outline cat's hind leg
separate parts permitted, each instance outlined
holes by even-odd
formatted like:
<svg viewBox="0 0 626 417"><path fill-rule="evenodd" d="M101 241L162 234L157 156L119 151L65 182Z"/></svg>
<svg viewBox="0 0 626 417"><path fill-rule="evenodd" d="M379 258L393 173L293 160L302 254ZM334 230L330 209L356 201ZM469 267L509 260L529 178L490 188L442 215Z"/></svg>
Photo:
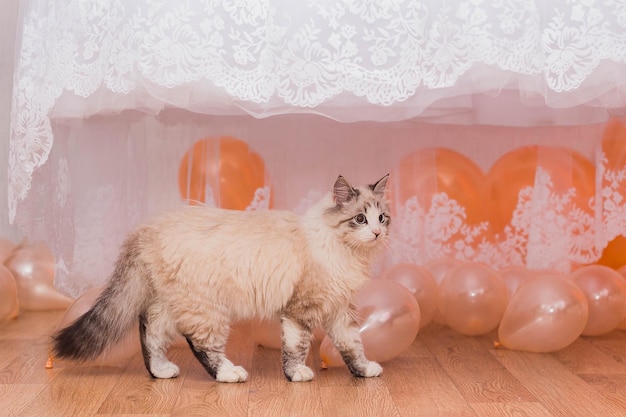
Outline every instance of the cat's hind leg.
<svg viewBox="0 0 626 417"><path fill-rule="evenodd" d="M231 383L240 382L245 382L248 377L246 370L240 366L236 366L229 360L225 357L225 348L229 332L229 325L217 326L204 332L197 332L184 335L194 355L211 376L212 376L219 382L227 382Z"/></svg>
<svg viewBox="0 0 626 417"><path fill-rule="evenodd" d="M178 376L180 372L179 367L175 364L167 359L166 353L173 336L174 328L173 324L165 314L152 314L148 313L141 315L139 319L140 339L143 357L146 368L152 377L157 378L173 378Z"/></svg>
<svg viewBox="0 0 626 417"><path fill-rule="evenodd" d="M305 364L311 342L312 334L311 328L289 317L281 316L282 340L282 361L283 371L288 380L295 382L305 382L314 379L314 371Z"/></svg>

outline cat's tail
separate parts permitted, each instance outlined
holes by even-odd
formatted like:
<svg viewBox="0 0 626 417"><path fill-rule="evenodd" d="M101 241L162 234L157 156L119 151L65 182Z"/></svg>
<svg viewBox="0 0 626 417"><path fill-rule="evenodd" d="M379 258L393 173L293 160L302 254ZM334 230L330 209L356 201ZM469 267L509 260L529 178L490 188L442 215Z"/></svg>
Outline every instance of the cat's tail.
<svg viewBox="0 0 626 417"><path fill-rule="evenodd" d="M138 234L133 234L126 241L119 256L109 283L103 291L91 309L70 325L57 332L53 337L53 353L55 358L64 358L78 360L92 360L96 358L124 337L138 320L139 315L144 311L151 289L146 270L139 259L140 249L138 242Z"/></svg>

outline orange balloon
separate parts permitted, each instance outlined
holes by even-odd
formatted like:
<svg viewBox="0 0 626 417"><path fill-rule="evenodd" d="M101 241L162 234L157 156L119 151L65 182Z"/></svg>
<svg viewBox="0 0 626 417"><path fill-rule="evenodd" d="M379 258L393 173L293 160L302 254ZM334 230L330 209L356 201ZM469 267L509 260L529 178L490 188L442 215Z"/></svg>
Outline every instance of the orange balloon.
<svg viewBox="0 0 626 417"><path fill-rule="evenodd" d="M100 366L123 366L129 358L140 350L139 333L138 322L133 331L129 332L121 341L107 350L94 360L92 364ZM90 310L105 287L96 287L89 290L84 293L70 305L65 314L56 326L55 333L71 324L88 311Z"/></svg>
<svg viewBox="0 0 626 417"><path fill-rule="evenodd" d="M452 257L435 258L427 263L423 266L432 275L436 282L438 287L443 279L447 274L451 270L455 267L462 264L462 262ZM446 325L445 319L444 319L438 306L437 305L432 321L437 324ZM437 292L437 298L439 295L439 289Z"/></svg>
<svg viewBox="0 0 626 417"><path fill-rule="evenodd" d="M587 299L583 291L572 281L563 275L550 273L538 273L532 277L524 281L513 295L506 309L498 330L499 344L510 349L534 352L553 352L566 347L575 341L581 334L587 321L589 312Z"/></svg>
<svg viewBox="0 0 626 417"><path fill-rule="evenodd" d="M532 276L535 272L527 268L522 266L513 265L501 269L498 271L504 282L506 286L508 291L509 296L510 298L524 281Z"/></svg>
<svg viewBox="0 0 626 417"><path fill-rule="evenodd" d="M595 336L605 334L613 330L619 326L626 316L626 284L620 273L608 267L599 265L589 265L579 269L572 274L572 279L586 295L589 307L589 317L581 335L590 336Z"/></svg>
<svg viewBox="0 0 626 417"><path fill-rule="evenodd" d="M392 266L381 274L381 279L388 279L396 282L404 286L415 298L418 303L420 310L420 328L424 327L432 321L437 307L438 284L429 272L425 269L413 264L401 263Z"/></svg>
<svg viewBox="0 0 626 417"><path fill-rule="evenodd" d="M450 270L439 286L439 309L447 324L454 330L465 335L478 335L486 333L496 328L500 322L506 308L508 297L507 289L500 275L493 269L485 265L477 263L464 263Z"/></svg>
<svg viewBox="0 0 626 417"><path fill-rule="evenodd" d="M256 344L269 348L276 349L281 349L282 345L282 332L280 320L277 316L275 319L252 319L252 327L254 334L254 340Z"/></svg>
<svg viewBox="0 0 626 417"><path fill-rule="evenodd" d="M197 141L183 157L180 164L178 176L179 189L181 197L192 204L203 203L207 202L207 190L213 193L213 197L217 206L228 209L245 210L254 200L256 191L266 185L266 173L264 161L258 154L250 150L246 142L227 136L218 138L208 138Z"/></svg>
<svg viewBox="0 0 626 417"><path fill-rule="evenodd" d="M4 263L15 249L16 249L18 245L9 240L0 238L0 264L4 264Z"/></svg>
<svg viewBox="0 0 626 417"><path fill-rule="evenodd" d="M579 208L591 214L592 210L589 206L589 200L595 196L595 168L592 162L573 150L564 148L539 146L535 145L516 149L504 155L496 161L486 175L486 191L487 211L491 229L493 233L502 235L506 226L510 225L513 215L518 203L519 192L525 188L534 186L537 168L540 167L548 172L552 180L555 193L564 194L573 187L577 190L573 202Z"/></svg>
<svg viewBox="0 0 626 417"><path fill-rule="evenodd" d="M66 309L74 300L68 296L58 291L54 286L55 269L54 256L44 244L23 245L12 253L4 265L10 270L14 277L17 285L19 303L21 308L36 311Z"/></svg>
<svg viewBox="0 0 626 417"><path fill-rule="evenodd" d="M255 318L241 322L236 322L232 324L233 328L247 325L252 328L254 343L267 348L276 349L282 349L282 330L280 318L276 317L272 319L263 319ZM320 328L315 328L313 334L313 340L320 341L325 337L325 332Z"/></svg>
<svg viewBox="0 0 626 417"><path fill-rule="evenodd" d="M411 197L416 196L421 207L427 210L431 207L433 196L438 193L446 193L448 197L455 200L465 209L468 224L476 224L486 220L483 194L485 173L469 158L455 151L445 148L430 148L416 151L404 157L393 171L390 177L392 182L392 203L402 205Z"/></svg>
<svg viewBox="0 0 626 417"><path fill-rule="evenodd" d="M430 273L437 283L439 285L448 272L454 268L464 263L454 258L448 257L443 257L434 259L426 263L423 267Z"/></svg>
<svg viewBox="0 0 626 417"><path fill-rule="evenodd" d="M403 286L391 280L375 279L359 292L356 300L357 310L359 314L359 330L364 348L366 357L370 360L382 362L395 358L410 347L419 331L420 313L419 306L413 295ZM322 361L322 366L342 366L344 363L339 353L327 335L320 344L320 354Z"/></svg>
<svg viewBox="0 0 626 417"><path fill-rule="evenodd" d="M6 320L10 320L17 317L19 313L19 303L17 293L17 285L11 272L7 268L0 264L0 323Z"/></svg>

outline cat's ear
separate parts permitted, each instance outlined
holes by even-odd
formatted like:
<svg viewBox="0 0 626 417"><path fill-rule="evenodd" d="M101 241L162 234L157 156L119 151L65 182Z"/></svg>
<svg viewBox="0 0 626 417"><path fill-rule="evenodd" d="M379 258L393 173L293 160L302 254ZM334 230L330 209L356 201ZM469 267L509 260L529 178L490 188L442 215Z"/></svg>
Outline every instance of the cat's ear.
<svg viewBox="0 0 626 417"><path fill-rule="evenodd" d="M389 173L379 180L374 184L370 186L374 194L376 194L382 196L384 195L387 183L389 177Z"/></svg>
<svg viewBox="0 0 626 417"><path fill-rule="evenodd" d="M340 175L337 179L334 185L333 190L333 199L336 204L343 204L349 201L356 196L356 192L350 185L343 176Z"/></svg>

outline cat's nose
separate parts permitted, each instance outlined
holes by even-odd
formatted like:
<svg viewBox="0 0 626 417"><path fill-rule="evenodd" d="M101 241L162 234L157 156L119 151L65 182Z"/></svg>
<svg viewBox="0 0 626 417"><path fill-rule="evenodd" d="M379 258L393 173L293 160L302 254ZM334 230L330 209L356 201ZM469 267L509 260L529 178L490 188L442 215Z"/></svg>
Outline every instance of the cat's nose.
<svg viewBox="0 0 626 417"><path fill-rule="evenodd" d="M372 233L377 237L379 236L381 232L380 229L375 229L371 231L373 232Z"/></svg>

